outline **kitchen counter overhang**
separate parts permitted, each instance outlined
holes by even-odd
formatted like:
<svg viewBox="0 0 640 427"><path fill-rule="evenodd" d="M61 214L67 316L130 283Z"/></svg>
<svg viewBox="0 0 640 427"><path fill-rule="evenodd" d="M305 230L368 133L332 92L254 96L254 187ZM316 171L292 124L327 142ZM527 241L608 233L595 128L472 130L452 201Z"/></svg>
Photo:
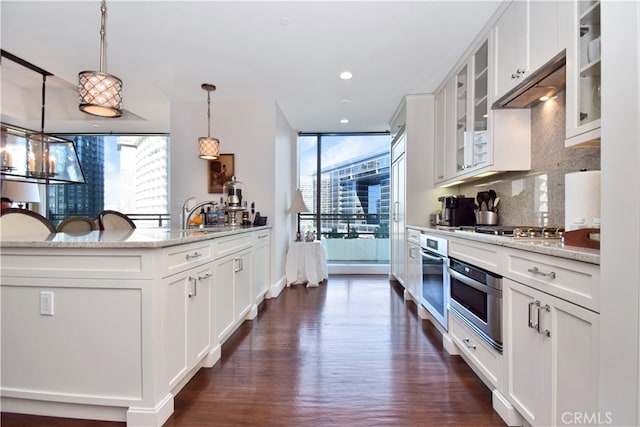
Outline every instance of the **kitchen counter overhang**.
<svg viewBox="0 0 640 427"><path fill-rule="evenodd" d="M600 263L600 250L566 245L557 240L519 240L504 236L499 236L488 234L450 230L443 230L430 227L414 226L407 227L431 234L442 236L449 238L458 238L492 244L537 253L599 265Z"/></svg>
<svg viewBox="0 0 640 427"><path fill-rule="evenodd" d="M34 240L33 236L14 237L10 240L0 241L0 248L88 248L112 249L117 248L139 249L146 248L161 248L207 240L238 234L251 232L271 228L267 226L244 226L240 227L224 226L183 230L164 228L139 228L128 230L94 231L80 234L72 233L57 233L49 235L45 240Z"/></svg>

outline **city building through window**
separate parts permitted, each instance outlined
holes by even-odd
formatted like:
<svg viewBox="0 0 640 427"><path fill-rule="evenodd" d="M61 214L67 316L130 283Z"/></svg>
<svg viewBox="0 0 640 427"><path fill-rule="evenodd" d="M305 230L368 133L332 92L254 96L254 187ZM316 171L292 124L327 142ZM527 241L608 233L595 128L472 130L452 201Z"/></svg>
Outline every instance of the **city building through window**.
<svg viewBox="0 0 640 427"><path fill-rule="evenodd" d="M389 260L390 136L386 133L324 134L299 134L299 184L305 203L311 212L301 215L301 232L315 232L324 239L327 251L327 259L330 264L388 264Z"/></svg>
<svg viewBox="0 0 640 427"><path fill-rule="evenodd" d="M74 142L87 184L71 184L49 185L47 189L47 216L55 224L70 216L85 216L96 218L99 212L106 209L119 211L130 216L139 228L165 226L169 227L169 179L168 168L169 136L163 135L63 135Z"/></svg>

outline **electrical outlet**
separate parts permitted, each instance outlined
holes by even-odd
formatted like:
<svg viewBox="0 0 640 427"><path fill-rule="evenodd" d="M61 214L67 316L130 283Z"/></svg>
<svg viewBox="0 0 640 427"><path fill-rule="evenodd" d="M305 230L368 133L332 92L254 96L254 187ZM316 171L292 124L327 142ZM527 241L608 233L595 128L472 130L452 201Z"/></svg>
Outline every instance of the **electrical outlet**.
<svg viewBox="0 0 640 427"><path fill-rule="evenodd" d="M54 293L49 291L40 291L40 315L44 315L53 316L54 314Z"/></svg>

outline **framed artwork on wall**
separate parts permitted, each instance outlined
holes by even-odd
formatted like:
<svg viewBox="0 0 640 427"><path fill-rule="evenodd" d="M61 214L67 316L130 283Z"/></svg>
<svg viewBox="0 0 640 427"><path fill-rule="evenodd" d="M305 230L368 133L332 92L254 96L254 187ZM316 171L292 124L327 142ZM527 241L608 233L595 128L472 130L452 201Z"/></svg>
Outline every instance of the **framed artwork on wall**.
<svg viewBox="0 0 640 427"><path fill-rule="evenodd" d="M223 184L230 179L234 174L234 154L220 154L218 159L208 161L208 193L223 193Z"/></svg>

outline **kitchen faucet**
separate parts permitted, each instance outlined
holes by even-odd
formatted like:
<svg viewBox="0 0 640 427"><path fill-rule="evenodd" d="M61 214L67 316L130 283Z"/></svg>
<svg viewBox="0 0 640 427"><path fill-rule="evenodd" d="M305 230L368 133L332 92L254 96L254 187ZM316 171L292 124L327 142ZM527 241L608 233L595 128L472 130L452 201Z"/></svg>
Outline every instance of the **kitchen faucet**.
<svg viewBox="0 0 640 427"><path fill-rule="evenodd" d="M182 207L181 218L181 223L182 229L188 229L189 221L194 212L198 209L204 207L202 206L211 205L212 207L216 207L218 203L211 201L205 201L197 203L191 208L188 208L188 202L196 198L192 196L185 200Z"/></svg>

